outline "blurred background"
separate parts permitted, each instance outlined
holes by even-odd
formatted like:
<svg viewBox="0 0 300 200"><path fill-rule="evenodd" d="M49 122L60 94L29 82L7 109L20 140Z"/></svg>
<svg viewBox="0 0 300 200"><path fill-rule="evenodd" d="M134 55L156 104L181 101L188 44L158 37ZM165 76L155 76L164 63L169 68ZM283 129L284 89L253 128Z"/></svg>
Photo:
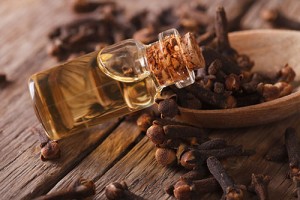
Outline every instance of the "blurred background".
<svg viewBox="0 0 300 200"><path fill-rule="evenodd" d="M17 79L14 70L30 60L37 60L50 59L52 63L63 60L98 49L105 45L114 43L127 38L134 38L146 43L156 41L158 33L172 27L177 28L181 33L192 31L199 36L213 29L212 24L216 7L220 5L224 6L227 14L229 31L264 28L276 28L299 29L300 15L297 14L300 9L300 2L296 0L177 0L164 1L156 0L149 1L137 0L115 1L85 0L59 1L19 0L1 0L0 5L0 13L1 19L0 26L1 34L0 65L1 72L5 72L10 79ZM282 19L290 20L290 23ZM44 66L44 62L38 64ZM42 53L47 52L47 56Z"/></svg>

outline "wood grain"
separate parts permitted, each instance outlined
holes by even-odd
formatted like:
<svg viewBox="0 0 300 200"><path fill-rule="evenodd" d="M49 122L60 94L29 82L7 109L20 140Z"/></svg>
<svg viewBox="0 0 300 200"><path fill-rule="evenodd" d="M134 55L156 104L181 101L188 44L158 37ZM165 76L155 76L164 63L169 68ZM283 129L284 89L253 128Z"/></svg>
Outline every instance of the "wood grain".
<svg viewBox="0 0 300 200"><path fill-rule="evenodd" d="M247 157L232 158L224 162L225 166L229 173L237 183L249 185L252 173L262 173L270 175L272 178L269 188L270 192L270 199L285 199L292 194L293 187L292 181L286 178L286 174L288 167L287 163L280 164L267 161L264 158L270 148L276 145L283 145L283 140L284 130L290 126L295 127L298 133L300 139L300 128L299 119L300 115L298 114L280 122L274 123L267 126L259 126L250 128L246 128L222 130L216 130L209 134L211 138L223 138L227 140L229 144L234 144L236 145L243 144L245 149L255 149L257 154ZM97 192L95 199L104 199L104 189L110 182L117 181L126 180L130 190L139 196L148 199L163 199L172 198L165 194L163 187L176 180L185 171L179 168L166 168L159 165L154 161L155 146L145 137L122 159L109 170L96 182ZM213 194L198 198L200 199L219 199L222 194ZM255 195L247 194L247 199L255 199Z"/></svg>
<svg viewBox="0 0 300 200"><path fill-rule="evenodd" d="M77 166L71 171L61 180L60 180L50 192L51 192L65 188L74 180L80 177L83 177L91 180L96 181L104 174L128 152L135 144L139 142L142 137L141 132L137 127L134 120L128 121L128 120L121 123L98 147L89 155Z"/></svg>
<svg viewBox="0 0 300 200"><path fill-rule="evenodd" d="M28 130L22 132L21 142L17 137L15 140L20 142L18 146L14 146L16 142L9 144L10 150L18 153L19 154L13 157L9 154L6 162L1 164L0 181L7 184L2 184L0 187L0 192L4 199L31 199L35 196L43 194L47 192L63 177L87 155L102 142L105 137L113 130L118 123L114 122L107 123L83 133L75 135L74 137L61 140L59 143L62 148L61 158L52 162L42 162L39 158L39 147L34 135Z"/></svg>
<svg viewBox="0 0 300 200"><path fill-rule="evenodd" d="M27 81L30 75L37 71L50 66L57 62L46 54L47 34L56 24L59 20L61 24L75 17L69 12L62 12L64 8L64 3L60 1L44 3L37 1L26 0L21 2L17 1L0 1L0 14L3 18L0 24L1 36L0 40L3 45L0 49L0 53L1 57L0 61L1 71L6 73L10 82L7 86L1 86L0 93L1 102L0 107L0 144L1 152L0 157L1 161L0 166L0 180L5 184L1 184L0 189L1 198L6 199L32 199L33 195L43 194L50 190L55 184L91 151L97 146L118 123L116 120L113 121L83 134L61 141L63 148L62 158L56 162L50 162L44 163L39 160L39 143L36 136L30 132L30 127L36 126L38 122L33 110L27 86Z"/></svg>
<svg viewBox="0 0 300 200"><path fill-rule="evenodd" d="M0 179L1 183L0 190L1 199L31 199L36 196L64 188L71 181L79 176L85 176L96 181L97 193L94 199L103 199L103 189L109 183L115 180L127 179L130 190L147 199L173 199L164 194L162 186L176 180L183 171L159 166L154 159L154 147L145 137L139 142L142 136L136 126L131 122L125 121L119 124L116 120L59 142L62 147L62 158L54 162L40 162L39 157L39 143L36 137L30 131L30 127L38 125L38 121L35 117L27 87L27 81L30 75L36 72L52 66L57 62L46 54L47 38L47 33L55 27L81 17L73 13L69 7L70 2L63 1L15 0L1 0L0 5L0 36L0 72L6 72L11 83L0 87ZM299 114L282 121L265 126L239 129L214 130L211 136L225 138L232 144L242 144L247 148L254 148L258 152L255 156L247 158L230 159L228 166L231 175L241 183L248 183L251 172L265 172L273 177L270 185L271 199L290 199L292 188L292 182L284 177L288 164L277 164L264 161L263 158L269 148L283 142L282 133L287 126L294 126L300 133ZM282 1L218 0L199 0L206 6L213 17L216 5L223 4L228 14L229 20L238 20L242 18L242 28L258 28L265 27L265 23L259 21L258 14L261 8L273 5ZM156 12L167 7L170 3L176 5L186 1L182 0L170 1L153 0L149 4L139 0L118 1L127 7L130 14L148 7ZM298 0L288 0L283 2L282 9L290 15L298 19L299 5ZM206 199L218 199L220 195L215 196L206 196Z"/></svg>

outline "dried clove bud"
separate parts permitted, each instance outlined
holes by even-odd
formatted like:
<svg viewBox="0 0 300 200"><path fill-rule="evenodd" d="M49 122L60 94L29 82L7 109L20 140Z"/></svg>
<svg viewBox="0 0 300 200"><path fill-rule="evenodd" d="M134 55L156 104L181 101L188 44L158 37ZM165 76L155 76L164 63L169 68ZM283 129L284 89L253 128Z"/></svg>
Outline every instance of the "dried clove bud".
<svg viewBox="0 0 300 200"><path fill-rule="evenodd" d="M191 147L184 145L180 145L177 150L177 155L178 163L185 168L190 170L200 166L208 157L213 156L219 159L221 159L236 156L247 156L251 155L256 152L254 152L249 150L244 150L243 151L242 146L231 146L218 149L195 149Z"/></svg>
<svg viewBox="0 0 300 200"><path fill-rule="evenodd" d="M289 164L290 170L289 174L292 179L296 181L300 180L299 179L300 165L300 148L298 144L298 140L296 134L296 130L293 128L290 127L286 129L285 134L285 143L289 159Z"/></svg>
<svg viewBox="0 0 300 200"><path fill-rule="evenodd" d="M176 158L176 154L173 150L166 148L157 148L156 151L155 155L156 161L160 164L164 166L169 166L173 164L174 164L177 159Z"/></svg>
<svg viewBox="0 0 300 200"><path fill-rule="evenodd" d="M261 18L266 21L270 22L273 26L278 27L284 27L289 29L300 30L300 22L295 20L288 17L278 9L266 9L261 12Z"/></svg>
<svg viewBox="0 0 300 200"><path fill-rule="evenodd" d="M171 184L164 188L165 192L170 195L173 196L174 194L174 186L177 182L181 180L190 183L192 181L198 180L202 179L208 175L208 171L207 169L203 167L198 167L200 168L196 168L186 173L181 176L180 177L176 182Z"/></svg>
<svg viewBox="0 0 300 200"><path fill-rule="evenodd" d="M181 176L180 177L181 181L182 180L190 181L203 179L204 177L208 175L208 171L207 168L200 166L202 167L196 167L190 171L186 173Z"/></svg>
<svg viewBox="0 0 300 200"><path fill-rule="evenodd" d="M41 150L40 153L41 153L40 157L42 161L52 160L60 158L60 150L59 145L57 141L51 141L47 136L45 133L44 129L40 127L36 128L34 126L31 130L33 133L38 135L40 143Z"/></svg>
<svg viewBox="0 0 300 200"><path fill-rule="evenodd" d="M57 141L51 141L47 142L44 146L41 146L41 160L44 161L58 159L60 156L60 149Z"/></svg>
<svg viewBox="0 0 300 200"><path fill-rule="evenodd" d="M227 90L232 91L238 91L240 89L241 83L241 77L235 74L229 74L225 79L225 85Z"/></svg>
<svg viewBox="0 0 300 200"><path fill-rule="evenodd" d="M227 146L227 142L223 139L217 138L218 139L213 139L203 143L197 147L197 149L202 150L216 149L225 148Z"/></svg>
<svg viewBox="0 0 300 200"><path fill-rule="evenodd" d="M145 200L145 199L133 193L128 190L128 187L125 181L120 181L122 182L116 182L110 183L110 184L106 186L105 190L105 194L107 198L107 199L112 200Z"/></svg>
<svg viewBox="0 0 300 200"><path fill-rule="evenodd" d="M120 182L114 182L109 184L105 189L105 193L106 197L110 200L117 200L126 199L130 194L129 189L128 191L128 187L126 183L127 182L122 181Z"/></svg>
<svg viewBox="0 0 300 200"><path fill-rule="evenodd" d="M224 199L237 200L243 199L243 193L242 189L244 189L244 186L236 185L233 180L227 173L218 159L212 156L207 159L207 165L209 170L217 181L218 181L224 193L224 195L222 195L226 198Z"/></svg>
<svg viewBox="0 0 300 200"><path fill-rule="evenodd" d="M219 53L213 49L205 46L201 46L201 51L203 56L206 63L206 68L208 68L213 61L217 60L217 59L221 61L222 65L221 70L227 75L231 74L231 73L239 75L240 73L241 75L241 69L236 63Z"/></svg>
<svg viewBox="0 0 300 200"><path fill-rule="evenodd" d="M292 67L290 67L287 63L278 73L278 81L280 82L284 82L289 83L293 81L294 81L294 79L296 75L296 74Z"/></svg>
<svg viewBox="0 0 300 200"><path fill-rule="evenodd" d="M174 86L170 86L170 87L174 93L175 91L175 93L177 97L177 101L179 105L186 108L195 109L200 109L202 108L202 104L200 100L198 99L192 94L188 92L184 89L178 89L178 88Z"/></svg>
<svg viewBox="0 0 300 200"><path fill-rule="evenodd" d="M183 151L180 155L180 152L177 156L178 159L179 157L179 161L180 165L187 169L191 170L196 168L203 164L203 160L201 154L196 150L185 150L187 151Z"/></svg>
<svg viewBox="0 0 300 200"><path fill-rule="evenodd" d="M253 68L254 64L254 61L250 60L249 56L248 56L244 54L240 54L238 55L237 56L236 61L238 65L242 70L249 71Z"/></svg>
<svg viewBox="0 0 300 200"><path fill-rule="evenodd" d="M224 55L229 57L233 57L237 54L236 50L232 48L229 42L228 35L228 31L226 14L224 8L225 7L218 7L216 12L215 21L215 28L217 41L217 45L218 51Z"/></svg>
<svg viewBox="0 0 300 200"><path fill-rule="evenodd" d="M201 158L204 160L206 160L208 157L213 156L219 159L231 157L236 156L249 156L256 153L250 150L243 150L241 145L239 146L229 146L224 148L216 149L207 149L199 150L197 151L201 154Z"/></svg>
<svg viewBox="0 0 300 200"><path fill-rule="evenodd" d="M266 101L270 101L287 95L292 93L293 87L289 83L283 82L278 82L274 84L267 84L261 83L257 85L257 90L263 97L265 102Z"/></svg>
<svg viewBox="0 0 300 200"><path fill-rule="evenodd" d="M199 84L198 83L194 83L194 84L187 86L186 89L198 98L201 99L199 100L206 103L209 105L214 106L217 108L224 108L222 109L232 108L236 107L236 100L233 96L229 95L218 94L204 88Z"/></svg>
<svg viewBox="0 0 300 200"><path fill-rule="evenodd" d="M217 75L217 73L221 70L222 64L220 60L218 59L214 60L208 67L207 72L209 75Z"/></svg>
<svg viewBox="0 0 300 200"><path fill-rule="evenodd" d="M172 119L168 119L164 118L165 119L156 119L153 121L153 125L158 125L162 126L169 125L180 125L185 126L189 126L191 125L182 122L176 121Z"/></svg>
<svg viewBox="0 0 300 200"><path fill-rule="evenodd" d="M173 98L168 98L163 100L158 103L158 111L161 113L162 117L162 118L167 117L172 118L179 113L178 106L176 102Z"/></svg>
<svg viewBox="0 0 300 200"><path fill-rule="evenodd" d="M214 192L220 189L218 183L215 178L206 178L208 179L203 179L199 180L191 181L190 182L185 180L180 179L174 186L174 188L173 192L176 199L185 200L196 198L196 197L199 198L199 196L204 194Z"/></svg>
<svg viewBox="0 0 300 200"><path fill-rule="evenodd" d="M225 88L224 84L219 82L215 82L214 84L213 91L218 94L223 94L225 92Z"/></svg>
<svg viewBox="0 0 300 200"><path fill-rule="evenodd" d="M107 17L103 17L99 19L89 18L81 19L62 26L58 27L52 31L49 35L51 42L48 52L50 55L54 56L59 60L66 60L70 55L77 54L88 53L94 51L95 47L100 43L104 42L110 44L114 42L111 26L113 22Z"/></svg>
<svg viewBox="0 0 300 200"><path fill-rule="evenodd" d="M72 199L83 199L91 196L95 194L95 186L93 182L93 181L81 178L80 178L72 184L70 188L68 190L64 190L55 192L36 198L35 200L50 200L65 199L63 200Z"/></svg>
<svg viewBox="0 0 300 200"><path fill-rule="evenodd" d="M143 113L137 120L137 125L141 131L147 131L147 129L151 126L152 122L154 119L153 115L148 113Z"/></svg>
<svg viewBox="0 0 300 200"><path fill-rule="evenodd" d="M153 124L153 125L149 127L146 133L146 134L148 137L153 143L157 145L159 144L163 144L165 142L166 138L164 131L162 126L157 124Z"/></svg>
<svg viewBox="0 0 300 200"><path fill-rule="evenodd" d="M261 174L256 174L258 175L252 174L252 179L251 184L248 188L249 191L255 192L260 200L268 200L269 198L268 192L268 188L267 188L269 183L271 179L270 176L268 176Z"/></svg>

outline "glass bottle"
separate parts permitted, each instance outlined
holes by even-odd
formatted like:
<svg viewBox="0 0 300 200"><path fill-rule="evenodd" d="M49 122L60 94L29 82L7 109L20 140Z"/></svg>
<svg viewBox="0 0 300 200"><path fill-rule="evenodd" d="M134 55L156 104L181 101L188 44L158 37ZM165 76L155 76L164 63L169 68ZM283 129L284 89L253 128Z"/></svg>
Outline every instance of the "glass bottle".
<svg viewBox="0 0 300 200"><path fill-rule="evenodd" d="M158 34L159 40L149 45L145 45L137 41L130 39L121 42L104 48L100 51L91 53L42 72L32 75L29 81L29 90L34 103L36 114L39 120L43 125L48 135L52 139L59 139L80 131L94 125L102 123L106 120L124 115L150 106L154 104L156 95L166 86L173 84L180 88L193 83L195 79L193 70L204 66L204 61L202 55L193 35L188 33L182 37L174 28Z"/></svg>

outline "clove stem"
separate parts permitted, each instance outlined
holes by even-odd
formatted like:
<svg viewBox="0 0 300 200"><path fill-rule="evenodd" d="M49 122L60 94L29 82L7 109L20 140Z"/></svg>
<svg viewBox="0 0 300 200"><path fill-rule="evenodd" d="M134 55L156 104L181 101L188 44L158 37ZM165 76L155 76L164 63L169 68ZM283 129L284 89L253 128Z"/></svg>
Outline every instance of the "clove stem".
<svg viewBox="0 0 300 200"><path fill-rule="evenodd" d="M269 198L268 192L268 188L267 187L269 183L271 178L268 176L267 176L260 174L254 175L256 174L252 174L252 179L251 184L249 188L250 191L254 191L257 195L260 200L268 200Z"/></svg>
<svg viewBox="0 0 300 200"><path fill-rule="evenodd" d="M298 199L300 199L300 196L298 195L300 192L300 147L299 147L297 138L296 134L296 130L293 128L290 127L286 129L285 134L285 142L288 155L289 159L289 170L290 168L289 174L290 178L294 181L296 190L297 191Z"/></svg>
<svg viewBox="0 0 300 200"><path fill-rule="evenodd" d="M217 158L212 156L207 159L207 165L209 170L215 178L219 183L224 193L224 195L225 199L232 200L238 200L243 199L243 191L241 190L241 186L236 185L233 180L227 173L220 162Z"/></svg>
<svg viewBox="0 0 300 200"><path fill-rule="evenodd" d="M76 181L73 184L69 190L65 190L54 192L37 198L34 200L53 200L62 199L66 200L71 199L80 199L85 198L91 196L95 194L95 186L93 182L92 181L81 178Z"/></svg>

